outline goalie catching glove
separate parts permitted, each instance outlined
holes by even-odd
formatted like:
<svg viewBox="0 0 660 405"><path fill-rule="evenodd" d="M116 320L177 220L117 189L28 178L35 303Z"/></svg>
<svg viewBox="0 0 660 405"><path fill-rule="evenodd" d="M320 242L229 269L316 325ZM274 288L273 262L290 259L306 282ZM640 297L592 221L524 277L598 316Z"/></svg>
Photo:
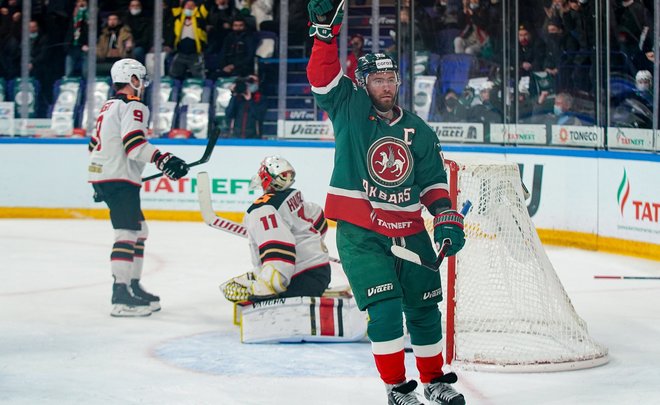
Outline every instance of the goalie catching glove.
<svg viewBox="0 0 660 405"><path fill-rule="evenodd" d="M189 169L185 161L175 156L170 153L163 153L157 152L154 158L154 162L157 168L162 171L164 175L173 180L177 180L183 177L188 173Z"/></svg>
<svg viewBox="0 0 660 405"><path fill-rule="evenodd" d="M332 38L339 34L343 15L344 0L311 0L308 4L308 11L310 19L309 37L315 37L325 42L330 43Z"/></svg>
<svg viewBox="0 0 660 405"><path fill-rule="evenodd" d="M262 300L271 298L285 291L289 281L271 264L267 264L253 272L249 272L237 277L235 277L220 285L220 289L227 300L234 302L250 300Z"/></svg>
<svg viewBox="0 0 660 405"><path fill-rule="evenodd" d="M461 250L465 243L464 227L463 224L464 216L460 213L454 210L446 210L436 215L433 222L434 228L434 239L441 249L446 239L450 241L450 245L445 255L446 256L453 256Z"/></svg>

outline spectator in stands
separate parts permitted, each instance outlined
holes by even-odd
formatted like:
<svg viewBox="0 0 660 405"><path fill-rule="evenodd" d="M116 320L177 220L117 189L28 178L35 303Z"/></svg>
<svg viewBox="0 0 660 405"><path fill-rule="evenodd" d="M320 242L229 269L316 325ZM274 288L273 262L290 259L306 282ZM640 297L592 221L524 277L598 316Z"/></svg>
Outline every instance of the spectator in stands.
<svg viewBox="0 0 660 405"><path fill-rule="evenodd" d="M88 34L88 21L87 0L77 0L76 4L73 10L71 22L67 35L68 48L65 60L65 76L70 77L76 75L87 76L87 70Z"/></svg>
<svg viewBox="0 0 660 405"><path fill-rule="evenodd" d="M119 60L130 56L133 48L133 37L129 28L120 21L119 15L115 13L108 14L106 25L101 32L97 42L96 54L97 58L97 75L106 76L110 74L110 70L113 64Z"/></svg>
<svg viewBox="0 0 660 405"><path fill-rule="evenodd" d="M215 0L215 7L209 9L209 14L207 20L207 27L208 45L205 51L206 64L209 70L209 77L214 80L219 76L219 71L220 55L222 51L222 47L225 39L231 31L232 26L232 22L236 15L237 11L230 0Z"/></svg>
<svg viewBox="0 0 660 405"><path fill-rule="evenodd" d="M653 108L653 77L650 71L646 70L641 70L636 73L635 79L636 89L634 94L636 98L643 102L645 106L652 110Z"/></svg>
<svg viewBox="0 0 660 405"><path fill-rule="evenodd" d="M353 34L350 39L349 44L350 49L347 57L346 64L346 70L345 74L355 83L355 70L358 66L357 61L359 58L365 54L364 47L364 37L360 34Z"/></svg>
<svg viewBox="0 0 660 405"><path fill-rule="evenodd" d="M562 55L565 50L567 50L565 36L563 32L563 25L560 18L556 17L548 21L546 35L546 49L543 67L546 72L554 78L555 85L564 88L558 82L559 69L562 62Z"/></svg>
<svg viewBox="0 0 660 405"><path fill-rule="evenodd" d="M582 121L578 117L573 110L574 99L568 92L561 92L555 97L554 110L555 124L560 125L569 125L578 126L583 125Z"/></svg>
<svg viewBox="0 0 660 405"><path fill-rule="evenodd" d="M28 66L30 76L35 78L40 84L43 87L47 81L48 71L50 69L48 57L48 39L46 34L41 32L38 22L32 19L29 24L28 31L29 29L30 56ZM41 117L45 116L46 109L50 100L46 99L44 95L44 88L39 93L39 98L36 104L36 109L37 117Z"/></svg>
<svg viewBox="0 0 660 405"><path fill-rule="evenodd" d="M495 86L492 81L486 81L481 86L479 92L479 96L481 103L473 106L469 111L468 120L470 122L477 122L485 124L494 123L502 123L502 113L498 106L502 104L498 99Z"/></svg>
<svg viewBox="0 0 660 405"><path fill-rule="evenodd" d="M479 24L482 22L479 20L480 4L479 0L469 0L466 4L464 11L466 19L466 24L462 32L454 39L454 47L455 53L464 53L479 56L487 56L482 54L488 45L489 38L484 26Z"/></svg>
<svg viewBox="0 0 660 405"><path fill-rule="evenodd" d="M594 44L593 32L594 28L594 19L590 12L589 6L583 4L578 0L568 0L568 4L569 10L564 14L563 18L566 34L575 45L577 53L572 58L574 67L573 69L572 82L575 88L581 90L588 92L593 92L593 78L595 71L592 65L591 56Z"/></svg>
<svg viewBox="0 0 660 405"><path fill-rule="evenodd" d="M460 103L458 94L454 90L450 89L445 93L442 102L438 103L438 113L432 114L431 119L432 122L465 122L467 119L468 112L467 108Z"/></svg>
<svg viewBox="0 0 660 405"><path fill-rule="evenodd" d="M631 60L635 58L649 29L653 24L649 12L641 2L633 0L624 0L619 2L619 6L615 8L616 32L620 48Z"/></svg>
<svg viewBox="0 0 660 405"><path fill-rule="evenodd" d="M220 59L220 76L227 77L236 76L243 77L251 75L254 71L255 44L252 34L247 32L245 20L242 15L237 15L232 23L232 31L225 39Z"/></svg>
<svg viewBox="0 0 660 405"><path fill-rule="evenodd" d="M19 76L20 72L20 55L21 13L15 0L0 8L0 49L2 57L0 57L0 76L8 80Z"/></svg>
<svg viewBox="0 0 660 405"><path fill-rule="evenodd" d="M130 30L133 37L133 44L132 57L142 63L145 64L145 54L151 49L153 41L153 18L147 17L143 11L143 6L141 0L131 0L129 6L129 14L125 17L126 25Z"/></svg>
<svg viewBox="0 0 660 405"><path fill-rule="evenodd" d="M267 107L265 100L261 96L259 89L258 78L253 75L246 78L238 78L235 83L232 93L233 95L226 110L226 118L229 125L229 135L235 138L261 138L263 134L262 126Z"/></svg>
<svg viewBox="0 0 660 405"><path fill-rule="evenodd" d="M203 54L207 42L206 25L206 20L208 13L205 4L196 5L195 1L191 0L182 0L179 7L172 8L172 15L174 18L174 56L170 65L170 75L175 78L182 80L186 78L188 71L191 77L201 79L205 79L206 75Z"/></svg>
<svg viewBox="0 0 660 405"><path fill-rule="evenodd" d="M534 37L525 24L519 26L518 34L520 70L520 76L528 76L533 72L542 70L544 55L545 57L545 47L542 39Z"/></svg>

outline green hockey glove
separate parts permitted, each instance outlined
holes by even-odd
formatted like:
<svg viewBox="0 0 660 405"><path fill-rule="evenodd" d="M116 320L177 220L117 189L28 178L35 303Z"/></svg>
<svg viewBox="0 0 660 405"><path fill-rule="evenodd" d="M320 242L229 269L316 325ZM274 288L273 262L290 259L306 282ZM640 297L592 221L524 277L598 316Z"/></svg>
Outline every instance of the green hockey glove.
<svg viewBox="0 0 660 405"><path fill-rule="evenodd" d="M310 22L309 36L316 37L321 40L329 43L334 36L338 35L343 17L344 0L311 0L308 4L308 10Z"/></svg>
<svg viewBox="0 0 660 405"><path fill-rule="evenodd" d="M465 243L465 238L463 226L463 222L464 216L460 213L454 210L446 210L435 216L433 224L434 224L434 239L441 249L445 240L448 239L451 243L446 253L446 256L453 256L461 250Z"/></svg>

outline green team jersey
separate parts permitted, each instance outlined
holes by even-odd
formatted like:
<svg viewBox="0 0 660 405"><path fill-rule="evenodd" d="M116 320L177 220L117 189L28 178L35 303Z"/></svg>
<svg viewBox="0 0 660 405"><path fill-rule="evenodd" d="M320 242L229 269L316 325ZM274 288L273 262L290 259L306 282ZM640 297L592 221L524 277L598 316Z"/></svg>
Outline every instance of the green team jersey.
<svg viewBox="0 0 660 405"><path fill-rule="evenodd" d="M326 111L333 124L336 144L333 171L325 209L327 217L336 220L343 220L390 237L408 236L425 230L421 215L422 203L428 208L440 200L442 205L450 206L446 173L440 153L440 146L435 132L418 116L396 106L399 116L389 123L379 117L365 89L357 87L341 72L325 87L312 87L315 98L320 107Z"/></svg>

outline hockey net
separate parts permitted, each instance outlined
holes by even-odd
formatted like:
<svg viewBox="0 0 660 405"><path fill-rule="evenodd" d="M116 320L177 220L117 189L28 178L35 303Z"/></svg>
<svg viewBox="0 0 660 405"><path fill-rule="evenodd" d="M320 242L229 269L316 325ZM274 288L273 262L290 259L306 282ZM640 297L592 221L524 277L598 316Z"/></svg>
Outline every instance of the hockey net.
<svg viewBox="0 0 660 405"><path fill-rule="evenodd" d="M460 162L447 161L450 178L450 190L455 206L460 208L467 199L474 204L465 219L466 245L458 255L448 259L445 283L447 362L464 369L519 372L568 370L592 367L608 362L607 348L593 340L588 333L586 323L578 316L553 267L546 254L527 210L517 163L508 162L491 162L461 158Z"/></svg>

